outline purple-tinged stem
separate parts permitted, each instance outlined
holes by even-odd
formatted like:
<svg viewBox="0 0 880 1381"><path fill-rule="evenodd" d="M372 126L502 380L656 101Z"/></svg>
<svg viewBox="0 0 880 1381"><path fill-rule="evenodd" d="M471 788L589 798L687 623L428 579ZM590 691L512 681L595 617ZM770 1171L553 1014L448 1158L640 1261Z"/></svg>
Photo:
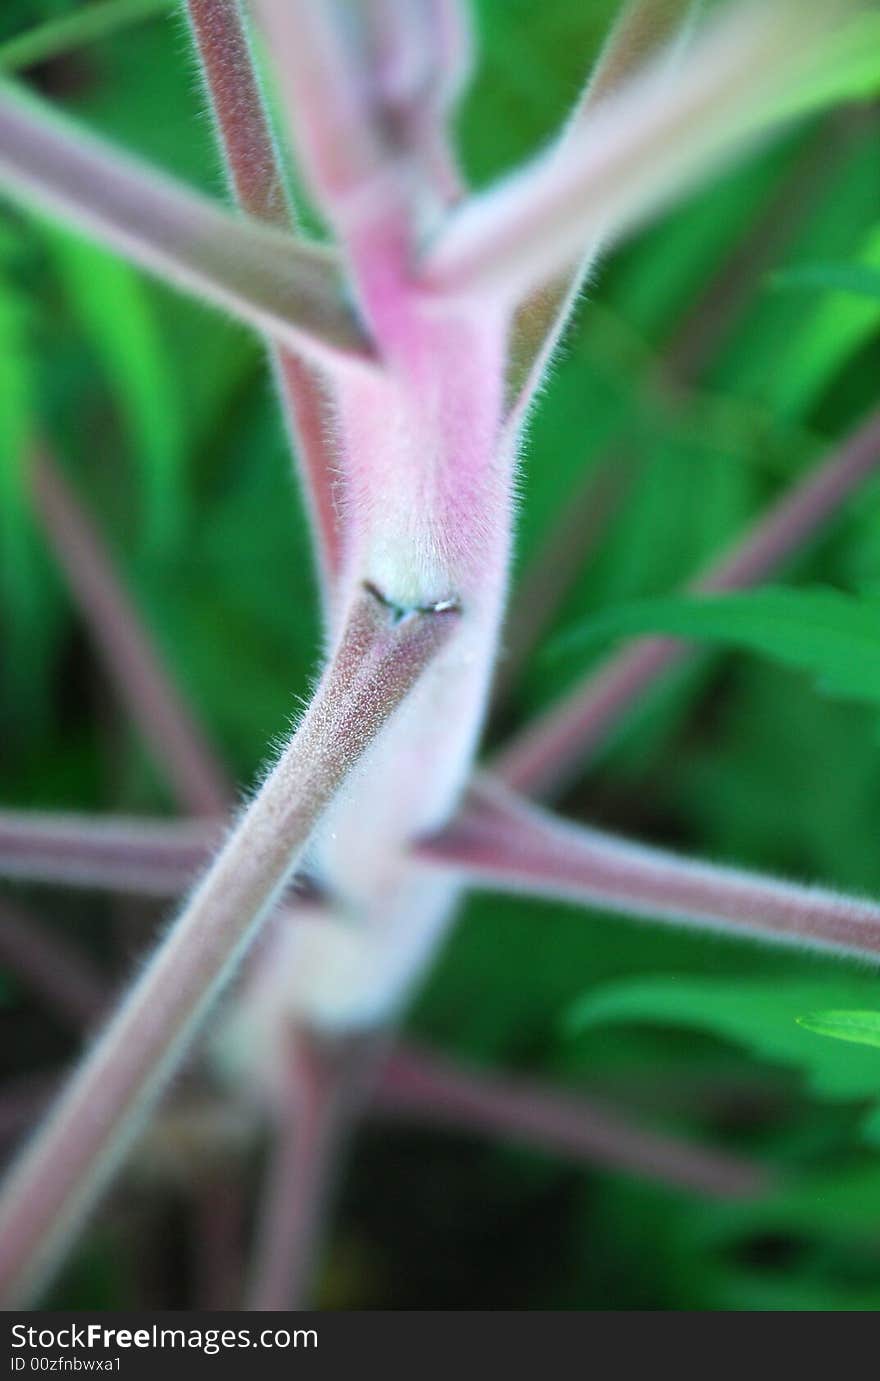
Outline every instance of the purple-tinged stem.
<svg viewBox="0 0 880 1381"><path fill-rule="evenodd" d="M538 389L567 322L595 254L595 245L591 251L582 251L569 270L531 294L516 311L512 329L511 364L508 374L509 426L514 430L522 421ZM597 104L617 92L665 48L669 47L693 7L692 0L635 0L625 5L600 55L595 68L569 120L563 142L590 118Z"/></svg>
<svg viewBox="0 0 880 1381"><path fill-rule="evenodd" d="M806 208L817 203L848 145L866 125L865 111L848 111L845 117L826 121L756 221L676 329L652 372L667 402L670 389L676 402L686 401L687 391L727 338L751 293L793 234ZM613 486L625 485L630 466L618 448L592 469L583 486L565 506L565 510L517 585L514 616L507 631L507 649L501 677L502 686L514 683L518 671L548 625L591 550L598 528L605 523ZM561 314L556 332L545 337L546 351L511 420L514 424L527 406L565 322ZM511 349L521 368L535 357L526 357L527 339L536 340L538 300L524 306L519 315L531 314L531 337L515 338ZM624 474L622 480L608 473L613 466Z"/></svg>
<svg viewBox="0 0 880 1381"><path fill-rule="evenodd" d="M557 793L607 737L642 694L665 672L694 652L689 643L654 636L633 641L581 681L555 705L512 738L491 761L493 773L511 788L535 796ZM722 592L756 585L823 530L837 514L841 506L880 467L880 414L876 411L841 446L788 492L725 554L688 587L696 592Z"/></svg>
<svg viewBox="0 0 880 1381"><path fill-rule="evenodd" d="M344 295L337 258L332 252L225 210L167 177L108 150L100 141L72 127L36 100L4 85L0 92L0 183L4 191L84 228L105 245L179 287L233 314L262 332L336 369L343 362L367 362L373 353Z"/></svg>
<svg viewBox="0 0 880 1381"><path fill-rule="evenodd" d="M687 923L732 934L828 950L877 962L880 957L880 904L824 889L780 881L742 870L693 861L664 850L632 842L561 819L486 781L478 784L464 810L451 827L419 848L424 857L454 870L472 885L524 896L542 896L582 906L661 921Z"/></svg>
<svg viewBox="0 0 880 1381"><path fill-rule="evenodd" d="M180 896L212 856L223 837L223 827L210 822L153 820L134 818L0 811L0 876L24 882L54 884L85 889L114 891L124 894L167 897Z"/></svg>
<svg viewBox="0 0 880 1381"><path fill-rule="evenodd" d="M287 1030L289 1047L284 1053L286 1069L276 1111L275 1136L256 1240L254 1267L246 1308L252 1312L306 1308L307 1293L321 1245L320 1239L345 1133L360 1104L361 1084L373 1061L374 1036L340 1039L324 1038L305 1029Z"/></svg>
<svg viewBox="0 0 880 1381"><path fill-rule="evenodd" d="M195 1307L201 1310L218 1311L236 1309L245 1220L244 1188L240 1165L223 1158L204 1175L200 1174L193 1186L193 1291Z"/></svg>
<svg viewBox="0 0 880 1381"><path fill-rule="evenodd" d="M878 112L853 106L824 120L773 192L744 236L735 245L716 275L678 323L671 339L666 343L659 366L662 381L677 395L700 377L730 336L742 312L797 231L809 209L821 205L831 180L837 173L855 138L872 126L877 130Z"/></svg>
<svg viewBox="0 0 880 1381"><path fill-rule="evenodd" d="M7 1143L16 1140L32 1125L43 1112L47 1103L57 1092L60 1083L58 1073L45 1074L30 1072L0 1086L0 1147L5 1152Z"/></svg>
<svg viewBox="0 0 880 1381"><path fill-rule="evenodd" d="M69 1022L77 1033L93 1025L98 1016L106 1010L109 988L103 976L77 949L65 942L62 936L46 929L44 925L4 899L0 903L0 961L38 992L61 1017Z"/></svg>
<svg viewBox="0 0 880 1381"><path fill-rule="evenodd" d="M33 454L31 469L32 490L40 518L107 670L144 739L162 770L167 774L179 802L195 815L224 816L233 792L201 730L163 669L162 662L118 576L97 530L76 499L63 474L44 446Z"/></svg>
<svg viewBox="0 0 880 1381"><path fill-rule="evenodd" d="M495 690L496 700L502 699L517 684L525 664L547 630L563 597L602 539L611 516L616 512L631 482L634 466L628 456L613 452L591 468L582 482L565 498L564 509L555 523L537 559L529 563L517 584L508 614Z"/></svg>
<svg viewBox="0 0 880 1381"><path fill-rule="evenodd" d="M0 1203L0 1298L17 1299L37 1288L121 1158L146 1111L183 1057L203 1017L216 1000L295 868L315 826L368 747L409 692L457 622L455 614L415 614L398 622L383 604L365 591L354 604L336 649L304 719L154 957L9 1180Z"/></svg>
<svg viewBox="0 0 880 1381"><path fill-rule="evenodd" d="M456 296L485 295L515 304L582 257L589 245L622 235L688 187L700 173L716 170L745 139L752 138L809 80L831 23L840 16L837 3L811 5L808 12L790 0L761 5L753 1L734 6L706 22L693 40L690 62L671 84L662 57L597 105L564 139L494 188L471 198L453 213L423 262L421 276L427 289Z"/></svg>
<svg viewBox="0 0 880 1381"><path fill-rule="evenodd" d="M738 1198L756 1195L769 1189L772 1179L764 1168L737 1156L696 1145L674 1136L635 1125L591 1099L562 1094L526 1080L463 1070L436 1056L410 1047L396 1047L387 1060L377 1090L376 1107L384 1113L516 1142L569 1160L631 1173L713 1198Z"/></svg>
<svg viewBox="0 0 880 1381"><path fill-rule="evenodd" d="M282 167L256 75L240 0L186 0L186 7L218 130L218 138L235 198L250 215L286 230L292 227L293 216Z"/></svg>
<svg viewBox="0 0 880 1381"><path fill-rule="evenodd" d="M240 0L187 0L188 14L215 120L218 138L233 192L240 206L255 218L291 231L296 228L295 214L285 186L283 169L254 66ZM271 353L293 445L298 461L313 533L317 565L326 607L340 568L342 553L340 478L329 436L324 386L312 367L285 348L275 347Z"/></svg>

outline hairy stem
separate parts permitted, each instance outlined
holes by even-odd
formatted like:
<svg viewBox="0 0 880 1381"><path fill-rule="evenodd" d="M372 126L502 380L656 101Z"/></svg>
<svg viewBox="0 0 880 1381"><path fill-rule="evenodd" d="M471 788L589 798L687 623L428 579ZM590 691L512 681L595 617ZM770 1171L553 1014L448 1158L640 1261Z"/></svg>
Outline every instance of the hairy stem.
<svg viewBox="0 0 880 1381"><path fill-rule="evenodd" d="M295 350L304 350L335 368L344 360L361 361L370 358L371 348L345 299L336 258L331 252L230 213L163 174L150 170L105 148L100 141L75 129L35 99L5 84L0 89L0 182L6 192L83 227L103 244L176 285L228 311Z"/></svg>
<svg viewBox="0 0 880 1381"><path fill-rule="evenodd" d="M536 289L517 309L512 329L511 363L507 383L509 409L508 424L513 430L520 425L545 373L562 334L596 251L582 252L569 271ZM588 120L597 104L617 92L663 49L669 46L693 7L692 0L632 0L623 9L607 41L582 96L571 115L563 142Z"/></svg>
<svg viewBox="0 0 880 1381"><path fill-rule="evenodd" d="M832 951L877 961L880 956L880 903L689 859L560 819L487 782L477 786L469 805L441 837L422 846L424 855L454 869L472 884L519 895L544 896L592 908L662 921L689 922L705 928Z"/></svg>
<svg viewBox="0 0 880 1381"><path fill-rule="evenodd" d="M690 185L699 174L714 169L788 102L809 76L838 4L811 4L808 14L791 0L759 5L753 1L731 7L705 24L694 40L689 65L670 85L663 61L656 61L574 126L569 136L498 186L469 199L450 219L427 256L422 271L426 286L439 293L491 295L515 303L584 255L585 247L624 233Z"/></svg>
<svg viewBox="0 0 880 1381"><path fill-rule="evenodd" d="M644 693L665 672L693 653L690 645L670 638L653 637L635 640L586 677L555 705L513 737L496 755L491 764L494 773L509 786L532 795L549 795L562 789L591 753L595 752ZM815 468L748 530L745 536L688 587L697 592L722 592L756 585L811 540L834 518L843 504L880 467L880 413L875 412L821 464Z"/></svg>
<svg viewBox="0 0 880 1381"><path fill-rule="evenodd" d="M136 1131L141 1116L180 1061L200 1021L218 995L296 865L317 821L367 748L416 681L455 621L452 615L416 615L396 624L384 606L367 592L356 602L336 651L303 722L141 978L10 1179L0 1205L0 1297L19 1298L38 1284L55 1260L72 1228L91 1204Z"/></svg>
<svg viewBox="0 0 880 1381"><path fill-rule="evenodd" d="M254 66L240 0L187 0L187 11L216 125L218 139L234 195L242 208L255 218L288 230L295 229L295 215L285 184L283 169ZM340 519L342 483L329 437L325 386L313 367L285 348L272 346L272 359L299 468L312 528L318 570L326 613L341 565L343 544Z"/></svg>

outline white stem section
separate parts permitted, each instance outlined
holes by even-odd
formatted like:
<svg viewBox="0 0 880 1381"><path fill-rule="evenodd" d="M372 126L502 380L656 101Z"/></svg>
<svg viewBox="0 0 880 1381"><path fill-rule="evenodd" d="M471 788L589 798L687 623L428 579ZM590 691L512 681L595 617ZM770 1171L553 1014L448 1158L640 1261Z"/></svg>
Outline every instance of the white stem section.
<svg viewBox="0 0 880 1381"><path fill-rule="evenodd" d="M343 380L338 391L339 441L348 479L348 564L342 575L345 586L368 583L399 611L453 606L460 611L455 631L396 718L378 752L367 753L362 770L335 803L316 843L313 861L320 881L337 901L337 920L297 937L290 1003L294 1016L336 1032L392 1019L430 958L448 922L456 888L412 870L408 847L415 836L441 827L452 815L470 772L487 702L505 595L512 522L512 454L499 443L505 352L505 319L494 311L426 308L408 284L400 223L392 207L384 224L376 222L353 243L352 255L366 319L387 362L386 373Z"/></svg>
<svg viewBox="0 0 880 1381"><path fill-rule="evenodd" d="M395 624L387 609L368 593L358 597L334 654L303 721L153 959L14 1172L0 1201L0 1298L16 1301L39 1284L126 1150L144 1115L185 1053L199 1023L224 986L291 875L316 824L341 785L455 626L455 615L416 615Z"/></svg>

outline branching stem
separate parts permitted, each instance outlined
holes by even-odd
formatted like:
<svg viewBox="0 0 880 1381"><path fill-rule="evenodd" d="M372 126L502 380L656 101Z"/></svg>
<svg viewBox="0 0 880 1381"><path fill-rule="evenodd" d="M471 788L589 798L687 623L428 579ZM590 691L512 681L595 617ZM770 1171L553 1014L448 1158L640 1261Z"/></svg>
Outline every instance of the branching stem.
<svg viewBox="0 0 880 1381"><path fill-rule="evenodd" d="M297 863L317 821L378 732L409 691L456 621L454 615L415 616L396 626L374 597L364 593L353 607L346 628L304 720L139 981L15 1171L0 1202L0 1296L13 1300L34 1289L54 1263L68 1236L118 1162L142 1117L183 1055L189 1038L223 987Z"/></svg>

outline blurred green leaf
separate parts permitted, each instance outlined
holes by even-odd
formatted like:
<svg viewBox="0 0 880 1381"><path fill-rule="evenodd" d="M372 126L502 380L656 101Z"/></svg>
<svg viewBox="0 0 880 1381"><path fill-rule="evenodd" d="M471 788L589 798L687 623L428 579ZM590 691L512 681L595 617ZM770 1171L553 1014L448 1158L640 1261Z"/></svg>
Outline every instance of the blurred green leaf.
<svg viewBox="0 0 880 1381"><path fill-rule="evenodd" d="M876 1055L828 1041L797 1022L804 1011L843 1010L871 1001L880 991L880 981L873 979L833 979L808 981L694 980L664 977L640 979L614 984L589 995L573 1007L566 1021L573 1032L604 1022L634 1022L699 1029L742 1045L761 1058L802 1070L814 1095L830 1099L880 1099L880 1069Z"/></svg>
<svg viewBox="0 0 880 1381"><path fill-rule="evenodd" d="M704 640L730 648L757 653L815 676L820 689L825 693L874 704L880 703L880 598L857 597L829 589L767 588L750 592L712 596L684 596L638 601L606 611L558 639L549 650L552 656L568 655L595 639L626 635L659 633L687 639Z"/></svg>
<svg viewBox="0 0 880 1381"><path fill-rule="evenodd" d="M14 617L26 607L32 578L33 538L28 475L29 452L35 437L34 411L36 395L37 346L33 336L33 313L30 303L18 283L18 264L23 248L21 240L7 221L0 223L0 540L0 581L10 614Z"/></svg>
<svg viewBox="0 0 880 1381"><path fill-rule="evenodd" d="M46 239L72 308L100 362L112 395L123 413L139 463L146 544L165 549L178 536L186 519L188 486L185 467L186 447L181 400L153 310L151 291L141 277L125 263L79 237L46 228Z"/></svg>
<svg viewBox="0 0 880 1381"><path fill-rule="evenodd" d="M779 289L820 289L844 292L852 295L880 299L880 267L872 267L865 264L826 263L799 266L777 273L772 280L772 287Z"/></svg>
<svg viewBox="0 0 880 1381"><path fill-rule="evenodd" d="M829 1010L798 1017L798 1023L806 1029L818 1034L853 1043L880 1047L880 1012L872 1011L839 1011Z"/></svg>

